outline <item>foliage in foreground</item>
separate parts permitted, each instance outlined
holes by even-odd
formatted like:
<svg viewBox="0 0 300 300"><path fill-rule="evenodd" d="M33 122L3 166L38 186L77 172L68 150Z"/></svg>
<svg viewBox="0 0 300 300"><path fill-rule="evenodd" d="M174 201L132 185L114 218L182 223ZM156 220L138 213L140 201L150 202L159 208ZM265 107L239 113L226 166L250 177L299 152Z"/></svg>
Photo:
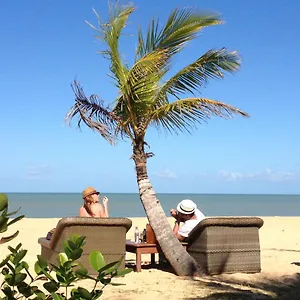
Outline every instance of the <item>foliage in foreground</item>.
<svg viewBox="0 0 300 300"><path fill-rule="evenodd" d="M13 219L9 220L10 217L18 213L19 210L8 213L8 198L6 194L2 193L0 195L0 213L1 211L0 220L0 233L3 233L7 231L8 227L9 226L25 217L24 216L24 215L19 216ZM2 244L8 242L14 238L19 234L19 231L16 231L15 233L9 236L3 237L0 240L0 244Z"/></svg>
<svg viewBox="0 0 300 300"><path fill-rule="evenodd" d="M29 265L24 259L28 251L22 248L21 242L15 247L8 246L10 253L0 264L1 272L4 278L1 284L1 289L5 296L0 298L4 300L27 299L34 299L39 300L52 299L56 300L79 299L85 300L90 299L98 299L103 293L103 289L109 284L114 284L110 282L114 277L123 276L132 271L132 269L128 269L119 270L122 260L106 264L103 255L98 251L92 251L89 256L89 262L96 275L90 275L86 269L77 261L82 256L85 237L77 235L73 235L70 239L64 242L64 251L57 255L57 264L52 264L48 265L47 261L40 255L37 256L37 260L34 266L35 276L29 269ZM82 287L75 287L74 283L84 279L88 279L94 282L93 288L90 291ZM4 198L0 193L0 211L2 211L2 217L7 215L8 202L5 194ZM6 227L0 224L2 232L6 231L8 226L15 222L11 221L6 223ZM40 288L36 283L43 280L43 288ZM5 241L13 239L19 232L7 238ZM6 197L6 204L2 206L2 201ZM22 216L14 219L16 223Z"/></svg>

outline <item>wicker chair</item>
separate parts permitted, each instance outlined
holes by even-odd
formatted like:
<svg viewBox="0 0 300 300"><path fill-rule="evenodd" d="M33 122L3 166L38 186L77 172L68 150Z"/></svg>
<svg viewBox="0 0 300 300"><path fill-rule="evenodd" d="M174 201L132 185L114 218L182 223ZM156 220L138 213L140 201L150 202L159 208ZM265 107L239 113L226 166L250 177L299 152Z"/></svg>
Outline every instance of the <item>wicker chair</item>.
<svg viewBox="0 0 300 300"><path fill-rule="evenodd" d="M92 250L97 250L101 252L105 259L106 263L117 261L123 258L121 268L124 268L125 264L125 256L126 252L125 248L126 240L126 232L132 227L132 220L125 218L98 218L76 217L69 218L62 218L58 223L51 240L47 240L46 238L39 238L38 242L41 244L41 255L49 262L56 264L57 262L57 254L63 250L63 241L68 239L73 234L77 234L86 237L82 255L79 260L88 270L92 275L95 271L90 267L89 260L89 255Z"/></svg>
<svg viewBox="0 0 300 300"><path fill-rule="evenodd" d="M193 230L190 234L187 240L188 243L187 250L192 257L203 267L207 274L233 273L237 272L252 273L261 272L260 254L259 229L263 224L263 220L257 217L215 217L213 218L207 218L201 221Z"/></svg>

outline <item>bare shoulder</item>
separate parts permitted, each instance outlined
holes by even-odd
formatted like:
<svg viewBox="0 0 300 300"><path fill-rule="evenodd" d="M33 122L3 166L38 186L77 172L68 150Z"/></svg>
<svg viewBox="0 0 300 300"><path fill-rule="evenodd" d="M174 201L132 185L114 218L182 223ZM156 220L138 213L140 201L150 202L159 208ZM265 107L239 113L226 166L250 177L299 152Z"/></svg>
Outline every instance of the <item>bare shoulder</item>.
<svg viewBox="0 0 300 300"><path fill-rule="evenodd" d="M85 208L82 206L81 208L80 206L79 212L79 216L83 217L88 216L89 216Z"/></svg>

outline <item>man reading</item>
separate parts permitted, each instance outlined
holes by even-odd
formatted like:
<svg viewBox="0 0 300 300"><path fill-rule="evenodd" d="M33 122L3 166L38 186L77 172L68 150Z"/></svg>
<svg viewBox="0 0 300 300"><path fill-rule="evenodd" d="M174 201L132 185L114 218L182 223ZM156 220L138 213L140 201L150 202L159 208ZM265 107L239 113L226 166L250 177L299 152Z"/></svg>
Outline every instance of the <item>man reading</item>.
<svg viewBox="0 0 300 300"><path fill-rule="evenodd" d="M173 209L171 209L170 213L172 217L174 217L176 221L173 230L174 234L175 234L179 241L183 241L184 239L188 237L189 234L192 230L199 222L205 218L204 214L198 209L196 204L191 200L189 199L185 199L180 202L177 206L177 210ZM184 223L181 225L180 227L180 223Z"/></svg>

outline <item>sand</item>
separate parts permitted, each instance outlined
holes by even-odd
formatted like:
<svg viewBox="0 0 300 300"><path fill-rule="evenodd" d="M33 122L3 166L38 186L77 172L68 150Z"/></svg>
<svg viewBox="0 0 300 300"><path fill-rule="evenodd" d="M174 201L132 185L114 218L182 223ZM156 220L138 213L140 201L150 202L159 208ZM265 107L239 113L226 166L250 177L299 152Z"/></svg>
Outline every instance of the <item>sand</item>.
<svg viewBox="0 0 300 300"><path fill-rule="evenodd" d="M122 278L115 278L113 282L125 284L118 286L109 286L105 288L104 295L100 298L113 300L122 299L141 299L145 300L156 299L166 299L170 300L181 299L193 300L200 299L300 299L300 277L298 273L300 269L300 217L263 217L264 225L260 230L262 272L255 274L245 274L241 273L201 277L193 280L176 276L175 274L146 266L150 259L148 255L144 255L145 266L141 273L133 272ZM14 246L21 242L24 249L29 249L25 259L32 267L36 259L36 255L40 253L40 246L37 242L38 238L45 235L51 228L55 227L59 219L52 218L48 219L26 218L11 226L8 233L20 230L20 235L8 244ZM133 226L127 235L127 239L133 239L133 230L136 225L141 229L145 228L147 218L132 218ZM1 260L6 255L8 243L1 246ZM127 263L132 263L135 258L134 254L127 253L126 257ZM91 284L85 281L81 284L88 288Z"/></svg>

